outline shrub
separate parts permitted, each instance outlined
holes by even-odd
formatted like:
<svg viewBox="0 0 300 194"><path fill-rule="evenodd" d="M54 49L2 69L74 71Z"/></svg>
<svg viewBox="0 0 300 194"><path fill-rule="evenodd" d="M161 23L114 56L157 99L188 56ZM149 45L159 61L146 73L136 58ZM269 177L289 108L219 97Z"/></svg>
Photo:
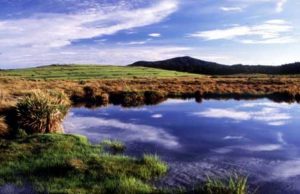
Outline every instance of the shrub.
<svg viewBox="0 0 300 194"><path fill-rule="evenodd" d="M35 133L43 133L60 132L63 130L61 124L63 119L67 113L70 106L69 100L65 94L61 92L55 91L51 91L43 92L38 90L31 93L26 97L19 101L16 106L19 127L25 130L28 134Z"/></svg>

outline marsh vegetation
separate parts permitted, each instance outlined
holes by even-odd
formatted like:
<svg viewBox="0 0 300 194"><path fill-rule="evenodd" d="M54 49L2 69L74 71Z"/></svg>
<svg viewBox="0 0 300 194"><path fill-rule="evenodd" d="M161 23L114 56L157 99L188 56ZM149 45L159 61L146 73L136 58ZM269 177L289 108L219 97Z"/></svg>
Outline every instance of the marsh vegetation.
<svg viewBox="0 0 300 194"><path fill-rule="evenodd" d="M45 133L62 132L61 123L71 106L86 106L90 108L110 104L120 105L127 107L154 104L160 103L168 98L195 98L199 102L207 98L222 98L249 99L267 97L273 100L291 102L300 101L300 79L296 76L292 77L255 75L251 76L210 77L167 71L144 68L114 67L68 66L50 66L50 67L16 70L0 71L0 135L10 139L0 139L1 160L0 181L1 185L12 183L18 185L29 182L37 192L62 193L188 193L216 194L220 193L237 194L244 194L249 193L247 179L241 177L228 179L228 181L209 179L196 189L186 190L173 190L157 188L152 184L153 180L163 176L168 172L168 166L156 155L144 155L140 158L129 157L122 154L127 146L123 142L112 140L107 140L98 145L91 145L86 138L80 136L59 134L40 134ZM7 135L14 131L16 135Z"/></svg>

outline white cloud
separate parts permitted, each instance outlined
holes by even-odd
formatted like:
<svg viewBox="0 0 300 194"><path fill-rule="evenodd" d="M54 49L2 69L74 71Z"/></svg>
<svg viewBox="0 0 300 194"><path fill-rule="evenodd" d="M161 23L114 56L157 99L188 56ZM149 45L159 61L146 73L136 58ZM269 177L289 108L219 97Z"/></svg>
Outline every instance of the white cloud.
<svg viewBox="0 0 300 194"><path fill-rule="evenodd" d="M161 114L155 114L150 117L154 118L162 118L164 116Z"/></svg>
<svg viewBox="0 0 300 194"><path fill-rule="evenodd" d="M193 113L194 115L199 116L213 118L224 118L236 120L240 121L245 120L249 120L251 119L251 115L248 113L244 111L239 111L232 109L223 109L211 108L207 110L202 112Z"/></svg>
<svg viewBox="0 0 300 194"><path fill-rule="evenodd" d="M166 148L171 149L175 148L178 149L180 145L176 137L168 133L165 129L151 126L147 125L137 124L127 122L123 122L115 119L105 119L97 117L83 117L70 114L67 118L64 123L65 132L75 134L79 134L84 135L95 142L99 142L104 139L118 139L122 141L128 142L133 141L148 142L160 144Z"/></svg>
<svg viewBox="0 0 300 194"><path fill-rule="evenodd" d="M287 144L283 137L283 133L282 132L278 132L277 134L277 138L278 142L284 145L286 145Z"/></svg>
<svg viewBox="0 0 300 194"><path fill-rule="evenodd" d="M168 58L176 57L188 52L192 49L187 47L167 46L156 46L134 45L127 45L121 46L123 45L116 46L113 48L108 48L103 46L99 48L85 46L68 48L54 48L50 50L36 47L26 48L7 49L6 52L0 55L0 61L5 61L5 64L0 64L0 68L10 68L11 66L19 68L21 67L36 66L54 64L100 64L121 65L125 65L141 60L162 60Z"/></svg>
<svg viewBox="0 0 300 194"><path fill-rule="evenodd" d="M248 7L248 6L260 4L265 3L269 3L274 5L274 9L272 6L272 10L273 8L275 12L279 13L283 11L284 5L289 1L287 0L226 0L227 2L232 4L232 3L240 5L244 7Z"/></svg>
<svg viewBox="0 0 300 194"><path fill-rule="evenodd" d="M96 6L92 9L85 10L78 12L73 12L68 14L44 13L35 14L26 18L14 19L0 20L0 43L1 61L6 61L7 64L12 62L8 60L21 50L21 57L23 52L33 56L37 55L41 58L48 57L53 53L57 53L57 49L63 48L67 51L66 47L71 45L73 41L98 37L114 34L123 30L130 30L160 22L177 10L178 3L177 0L163 0L161 1L156 1L149 6L137 8L126 2L126 3L112 7L100 6L102 5ZM131 42L131 44L141 44L141 42ZM24 63L28 59L24 56ZM55 60L55 57L50 58Z"/></svg>
<svg viewBox="0 0 300 194"><path fill-rule="evenodd" d="M257 152L265 152L274 151L282 149L282 145L278 144L266 144L264 145L247 146L241 148L248 151Z"/></svg>
<svg viewBox="0 0 300 194"><path fill-rule="evenodd" d="M243 136L232 136L228 135L230 136L226 136L222 139L227 140L240 140L244 138Z"/></svg>
<svg viewBox="0 0 300 194"><path fill-rule="evenodd" d="M221 148L214 149L213 151L220 154L227 154L233 152L235 150L243 150L251 152L271 152L275 151L280 150L283 148L281 144L261 144L257 145L249 145L233 146L229 146Z"/></svg>
<svg viewBox="0 0 300 194"><path fill-rule="evenodd" d="M161 35L160 33L151 33L149 34L148 35L148 36L157 38L162 36Z"/></svg>
<svg viewBox="0 0 300 194"><path fill-rule="evenodd" d="M276 7L276 12L280 12L279 13L283 11L283 8L284 6L287 2L287 0L278 0Z"/></svg>
<svg viewBox="0 0 300 194"><path fill-rule="evenodd" d="M298 176L300 175L300 160L293 160L289 161L283 162L275 167L272 171L273 178L279 178L286 179Z"/></svg>
<svg viewBox="0 0 300 194"><path fill-rule="evenodd" d="M240 12L244 10L240 7L220 7L221 10L227 12Z"/></svg>
<svg viewBox="0 0 300 194"><path fill-rule="evenodd" d="M190 37L194 37L201 38L205 40L235 40L247 44L266 44L291 43L296 41L295 38L290 35L293 29L293 26L284 20L270 20L266 21L262 24L249 26L245 25L236 26L228 28L204 31L197 32L189 35Z"/></svg>
<svg viewBox="0 0 300 194"><path fill-rule="evenodd" d="M173 0L163 0L147 8L129 9L128 7L114 8L115 10L111 11L103 9L90 10L87 12L83 12L72 14L43 14L35 15L31 17L23 19L5 20L0 21L0 41L1 47L7 47L14 46L18 47L22 46L45 47L60 47L68 45L74 40L90 38L106 35L110 35L122 30L126 30L144 26L159 22L174 12L177 8L177 1Z"/></svg>
<svg viewBox="0 0 300 194"><path fill-rule="evenodd" d="M286 125L288 121L292 119L291 115L287 112L285 107L282 103L280 108L277 104L272 107L272 103L260 103L255 105L255 104L248 103L243 106L242 106L235 108L219 109L221 108L210 108L204 111L200 112L193 113L194 115L202 117L225 119L231 119L235 121L243 121L252 120L258 122L262 122L267 124L271 126L281 126ZM245 108L254 108L252 107L256 106L260 109L256 110L241 110L239 109L240 107Z"/></svg>

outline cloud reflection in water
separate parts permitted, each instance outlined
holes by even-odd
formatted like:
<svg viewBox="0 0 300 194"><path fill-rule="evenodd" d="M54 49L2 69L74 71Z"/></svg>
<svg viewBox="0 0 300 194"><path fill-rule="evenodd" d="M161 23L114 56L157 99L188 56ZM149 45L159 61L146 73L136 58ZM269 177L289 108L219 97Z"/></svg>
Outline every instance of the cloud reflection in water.
<svg viewBox="0 0 300 194"><path fill-rule="evenodd" d="M87 117L77 116L73 114L70 114L64 123L65 128L67 133L76 133L85 135L95 141L100 141L103 139L120 139L125 142L136 141L153 143L161 145L168 149L179 148L180 146L176 137L168 133L165 129L151 126L148 125L136 124L128 122L123 122L116 119L108 119L93 117ZM108 128L110 131L106 132Z"/></svg>

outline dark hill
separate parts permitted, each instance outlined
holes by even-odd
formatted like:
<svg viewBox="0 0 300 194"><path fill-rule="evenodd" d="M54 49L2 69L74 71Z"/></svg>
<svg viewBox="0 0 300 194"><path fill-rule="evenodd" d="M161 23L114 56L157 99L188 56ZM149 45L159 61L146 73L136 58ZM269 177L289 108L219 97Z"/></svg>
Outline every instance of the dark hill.
<svg viewBox="0 0 300 194"><path fill-rule="evenodd" d="M128 66L139 66L156 68L168 70L173 70L177 71L193 73L211 75L220 75L243 74L300 74L300 63L296 63L279 66L274 66L252 65L228 65L220 64L212 62L205 61L189 57L177 57L179 58L174 58L166 60L153 62L141 61L134 63Z"/></svg>

